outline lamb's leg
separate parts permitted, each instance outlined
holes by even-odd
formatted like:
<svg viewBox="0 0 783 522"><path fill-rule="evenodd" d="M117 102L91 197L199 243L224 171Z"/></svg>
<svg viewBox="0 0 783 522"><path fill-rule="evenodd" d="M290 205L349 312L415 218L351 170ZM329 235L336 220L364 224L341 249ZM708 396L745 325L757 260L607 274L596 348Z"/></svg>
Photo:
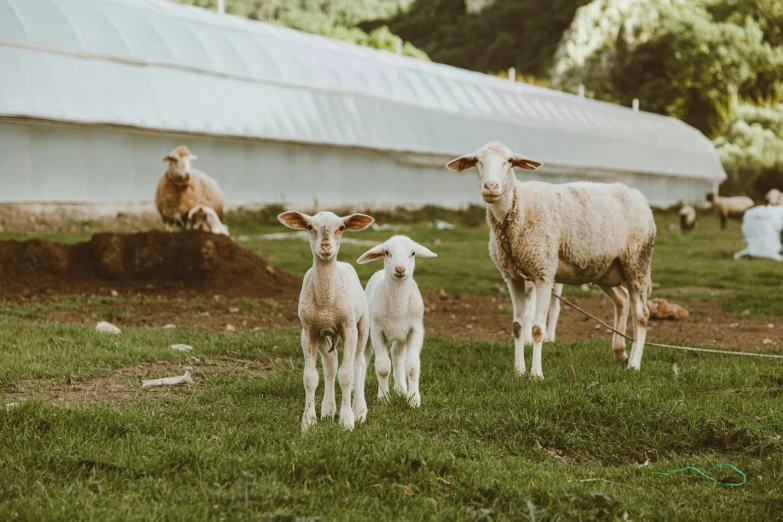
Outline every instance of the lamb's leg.
<svg viewBox="0 0 783 522"><path fill-rule="evenodd" d="M304 357L305 361L303 381L305 390L305 406L302 418L302 430L305 431L317 421L315 407L315 393L318 383L319 378L316 365L316 357L318 342L318 337L316 333L303 329L301 338Z"/></svg>
<svg viewBox="0 0 783 522"><path fill-rule="evenodd" d="M380 400L389 400L389 377L391 373L391 362L388 351L388 346L382 333L376 328L372 326L370 333L373 350L375 354L375 370L379 385L377 395Z"/></svg>
<svg viewBox="0 0 783 522"><path fill-rule="evenodd" d="M561 308L561 304L559 299L555 295L562 296L563 286L562 284L554 284L554 294L551 299L548 315L547 330L545 341L550 342L555 342L556 338L556 330Z"/></svg>
<svg viewBox="0 0 783 522"><path fill-rule="evenodd" d="M545 331L547 315L553 286L553 281L541 280L535 281L536 291L536 299L535 316L532 329L533 343L533 355L531 369L531 377L542 379L544 378L541 359L542 357L542 349Z"/></svg>
<svg viewBox="0 0 783 522"><path fill-rule="evenodd" d="M336 346L332 346L332 342L336 343L336 338L330 341L327 337L318 340L318 350L320 354L324 373L325 388L321 411L321 419L333 419L337 412L335 394L335 383L338 361Z"/></svg>
<svg viewBox="0 0 783 522"><path fill-rule="evenodd" d="M633 312L634 338L630 358L628 362L628 368L639 370L641 362L646 338L648 322L650 313L646 305L647 293L647 287L646 282L636 283L629 282L630 303Z"/></svg>
<svg viewBox="0 0 783 522"><path fill-rule="evenodd" d="M365 395L365 385L367 369L367 365L369 361L369 354L366 349L368 345L369 329L369 316L366 312L360 320L358 324L358 340L357 349L355 357L355 373L353 409L355 419L359 422L364 422L367 414L367 407Z"/></svg>
<svg viewBox="0 0 783 522"><path fill-rule="evenodd" d="M394 388L396 393L400 395L407 395L407 380L405 368L405 363L407 350L407 346L405 342L395 342L391 349L394 368Z"/></svg>
<svg viewBox="0 0 783 522"><path fill-rule="evenodd" d="M355 418L351 404L351 392L353 387L355 374L355 360L358 341L358 331L356 326L353 324L342 328L341 336L343 340L343 360L338 371L338 375L341 388L341 397L340 420L341 424L346 428L350 430L354 429L354 422Z"/></svg>
<svg viewBox="0 0 783 522"><path fill-rule="evenodd" d="M629 310L629 294L627 289L622 286L613 287L603 286L598 287L613 301L615 313L614 316L614 329L623 334L626 332L628 314ZM625 338L615 333L613 333L612 344L616 361L622 363L628 360L625 348Z"/></svg>
<svg viewBox="0 0 783 522"><path fill-rule="evenodd" d="M412 407L419 407L421 403L421 399L419 390L420 368L420 353L422 348L424 335L423 328L418 327L411 330L407 338L406 344L407 346L406 365L408 382L408 396L409 402Z"/></svg>
<svg viewBox="0 0 783 522"><path fill-rule="evenodd" d="M518 375L523 375L526 370L526 366L524 356L524 347L526 342L532 343L532 335L530 332L533 320L532 316L535 310L535 294L531 292L534 288L532 283L527 283L523 280L508 280L507 283L512 302L513 312L513 330L515 350L514 367L514 372Z"/></svg>

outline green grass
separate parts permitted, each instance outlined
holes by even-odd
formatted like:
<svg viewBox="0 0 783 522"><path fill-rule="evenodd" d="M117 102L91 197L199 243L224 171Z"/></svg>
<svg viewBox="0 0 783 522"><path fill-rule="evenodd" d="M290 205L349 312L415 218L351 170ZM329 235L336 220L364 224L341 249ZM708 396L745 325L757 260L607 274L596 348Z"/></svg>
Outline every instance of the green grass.
<svg viewBox="0 0 783 522"><path fill-rule="evenodd" d="M648 348L642 372L629 372L613 364L609 346L600 342L548 346L544 358L545 382L513 377L509 344L426 339L422 364L423 407L412 411L401 399L384 406L371 398L368 421L349 434L335 422L320 422L302 438L299 429L302 405L301 354L295 330L229 335L218 333L130 329L119 338L103 336L82 326L37 326L9 319L0 324L4 389L14 389L33 377L61 383L69 376L77 382L130 365L163 360L189 365L193 355L206 364L216 364L225 353L244 360L278 361L276 371L262 378L238 372L208 374L197 389L174 388L165 402L147 401L112 406L96 403L62 405L30 399L16 408L0 409L0 520L529 520L767 520L780 519L783 490L782 429L755 427L770 420L769 407L782 411L783 364L777 362L697 356ZM748 474L747 485L727 489L688 473L667 478L652 473L693 465L705 470L719 463L731 463ZM194 345L192 354L173 353L164 348L175 341ZM372 398L377 384L371 375L366 386ZM97 467L85 467L84 460L100 462ZM719 479L734 480L728 473L718 473Z"/></svg>

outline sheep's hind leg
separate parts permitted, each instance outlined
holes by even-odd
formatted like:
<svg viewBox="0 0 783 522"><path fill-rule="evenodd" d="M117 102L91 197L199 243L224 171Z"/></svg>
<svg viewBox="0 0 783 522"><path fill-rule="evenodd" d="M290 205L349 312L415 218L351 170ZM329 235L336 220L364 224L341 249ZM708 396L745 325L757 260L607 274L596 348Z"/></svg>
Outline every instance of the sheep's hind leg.
<svg viewBox="0 0 783 522"><path fill-rule="evenodd" d="M421 403L421 398L419 390L420 368L420 353L422 348L424 332L422 328L415 328L410 331L406 341L407 349L406 364L408 383L408 398L409 404L413 407L419 407Z"/></svg>
<svg viewBox="0 0 783 522"><path fill-rule="evenodd" d="M533 355L530 375L535 378L542 379L544 378L542 367L542 350L547 317L551 294L554 282L545 280L540 280L535 282L536 288L536 300L535 317L532 329L533 343Z"/></svg>
<svg viewBox="0 0 783 522"><path fill-rule="evenodd" d="M398 341L393 343L391 351L394 368L394 388L396 393L400 395L407 395L408 391L407 384L407 377L405 369L407 346L406 342Z"/></svg>
<svg viewBox="0 0 783 522"><path fill-rule="evenodd" d="M643 354L646 338L649 317L650 313L646 305L647 291L646 283L642 284L629 284L630 302L633 314L634 336L634 341L632 346L630 358L628 362L628 368L639 370Z"/></svg>
<svg viewBox="0 0 783 522"><path fill-rule="evenodd" d="M351 394L354 382L355 374L355 360L358 342L358 331L356 326L342 327L341 336L343 340L343 360L338 372L338 376L341 389L341 397L340 422L346 429L353 430L355 418L352 408L351 401Z"/></svg>
<svg viewBox="0 0 783 522"><path fill-rule="evenodd" d="M614 329L624 335L626 331L629 308L629 292L625 287L621 286L613 287L603 286L598 287L613 301L615 313L614 316ZM618 363L623 363L628 360L626 352L626 345L625 338L613 332L612 342L615 358Z"/></svg>
<svg viewBox="0 0 783 522"><path fill-rule="evenodd" d="M305 391L305 406L302 418L302 431L305 431L317 421L315 407L315 393L318 383L319 378L316 363L316 357L318 342L318 335L303 328L301 340L305 363L303 380Z"/></svg>
<svg viewBox="0 0 783 522"><path fill-rule="evenodd" d="M358 322L358 343L355 358L355 371L353 409L355 420L359 422L364 422L367 414L367 405L365 395L365 386L367 367L369 360L369 354L367 350L369 331L369 317L367 313Z"/></svg>
<svg viewBox="0 0 783 522"><path fill-rule="evenodd" d="M321 419L333 419L337 412L335 393L335 381L338 363L338 359L336 347L332 343L337 343L336 338L332 339L326 337L318 340L318 350L321 356L324 375L325 387L321 410Z"/></svg>
<svg viewBox="0 0 783 522"><path fill-rule="evenodd" d="M518 375L523 375L526 370L526 365L524 357L524 347L526 342L532 344L532 336L531 331L533 319L533 315L535 311L535 295L533 292L534 288L532 283L527 283L523 280L508 280L507 283L512 302L513 312L513 331L515 351L514 364L514 372Z"/></svg>
<svg viewBox="0 0 783 522"><path fill-rule="evenodd" d="M561 308L561 304L558 297L562 295L563 288L563 284L554 284L554 295L552 295L548 314L547 331L545 338L545 342L555 342L556 338L556 330Z"/></svg>

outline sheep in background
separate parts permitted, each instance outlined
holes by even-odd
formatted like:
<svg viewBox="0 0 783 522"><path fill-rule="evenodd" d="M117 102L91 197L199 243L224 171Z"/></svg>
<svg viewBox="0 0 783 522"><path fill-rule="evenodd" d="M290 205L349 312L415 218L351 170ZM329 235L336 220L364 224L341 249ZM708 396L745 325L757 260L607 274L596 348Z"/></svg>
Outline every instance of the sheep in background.
<svg viewBox="0 0 783 522"><path fill-rule="evenodd" d="M720 217L721 223L721 228L725 230L727 227L727 221L730 217L741 221L744 214L748 209L754 206L753 200L747 197L742 196L726 197L718 196L711 192L706 195L706 200L711 203L714 211Z"/></svg>
<svg viewBox="0 0 783 522"><path fill-rule="evenodd" d="M413 278L416 257L429 258L438 257L435 253L405 236L397 235L364 253L356 262L363 264L380 258L384 258L384 269L376 272L367 283L366 290L371 323L370 332L372 347L375 353L375 367L379 384L378 398L389 399L389 378L392 368L389 352L390 345L394 362L395 392L408 397L410 405L417 408L421 403L419 387L420 373L420 353L423 345L424 331L423 323L424 303L418 287Z"/></svg>
<svg viewBox="0 0 783 522"><path fill-rule="evenodd" d="M332 212L320 212L312 217L292 210L278 215L279 222L293 229L306 229L310 235L310 246L313 257L313 266L305 274L300 295L298 313L303 327L301 339L305 362L303 379L306 397L302 423L303 431L316 422L315 393L318 383L318 372L316 366L316 352L320 353L324 372L325 390L321 411L321 418L333 418L336 412L335 389L335 373L337 366L336 342L338 335L343 341L343 362L339 370L339 378L342 394L340 421L345 428L353 430L355 421L363 422L367 412L364 388L366 373L366 351L370 322L366 297L355 269L350 264L336 261L343 232L347 230L363 230L373 223L373 218L362 213L340 218ZM355 384L353 409L351 405L351 391Z"/></svg>
<svg viewBox="0 0 783 522"><path fill-rule="evenodd" d="M765 204L770 205L779 206L783 206L783 193L779 190L774 188L769 190L766 194L764 198Z"/></svg>
<svg viewBox="0 0 783 522"><path fill-rule="evenodd" d="M680 222L680 226L683 232L689 232L693 230L696 223L697 215L696 211L694 207L690 205L685 205L679 210Z"/></svg>
<svg viewBox="0 0 783 522"><path fill-rule="evenodd" d="M582 182L556 185L535 181L519 182L514 175L514 166L530 171L540 167L541 163L513 152L500 142L490 142L475 152L455 159L446 165L457 172L474 167L478 170L481 195L487 204L487 219L490 226L489 254L509 286L512 299L516 353L515 370L521 374L525 369L521 333L526 327L526 287L532 284L537 291L531 331L534 341L531 377L543 378L541 356L545 323L553 287L557 283L580 285L587 283L596 283L615 304L615 329L624 333L627 318L629 293L634 320L634 341L628 363L629 368L640 369L649 316L646 300L651 286L650 267L656 229L651 209L641 192L621 184L605 184ZM613 340L616 359L621 362L627 360L624 339L615 333Z"/></svg>
<svg viewBox="0 0 783 522"><path fill-rule="evenodd" d="M197 205L188 212L184 219L186 230L195 230L209 232L216 234L229 235L229 231L227 225L223 224L214 209L205 205Z"/></svg>
<svg viewBox="0 0 783 522"><path fill-rule="evenodd" d="M191 153L187 146L182 145L173 150L162 160L168 163L168 167L158 182L155 199L157 209L161 216L167 231L173 230L175 223L184 228L182 217L198 205L202 204L214 209L219 219L223 218L223 204L224 198L222 190L216 181L204 173L192 168L192 162L198 158Z"/></svg>

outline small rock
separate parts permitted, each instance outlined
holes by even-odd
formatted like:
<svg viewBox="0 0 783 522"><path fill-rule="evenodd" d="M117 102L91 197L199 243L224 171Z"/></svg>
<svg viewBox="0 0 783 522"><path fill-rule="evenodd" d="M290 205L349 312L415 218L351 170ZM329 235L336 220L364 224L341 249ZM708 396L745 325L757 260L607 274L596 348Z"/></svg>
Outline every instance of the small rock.
<svg viewBox="0 0 783 522"><path fill-rule="evenodd" d="M471 320L474 321L476 320L476 316L471 316Z"/></svg>
<svg viewBox="0 0 783 522"><path fill-rule="evenodd" d="M438 294L441 298L445 298L449 296L448 295L445 291L446 290L440 289L438 293Z"/></svg>
<svg viewBox="0 0 783 522"><path fill-rule="evenodd" d="M111 296L114 297L118 297L119 295L119 294L116 290L112 289L110 292Z"/></svg>
<svg viewBox="0 0 783 522"><path fill-rule="evenodd" d="M236 330L234 326L230 324L227 324L225 330L228 332L235 332Z"/></svg>
<svg viewBox="0 0 783 522"><path fill-rule="evenodd" d="M595 328L596 330L600 330L601 326L602 325L596 325Z"/></svg>
<svg viewBox="0 0 783 522"><path fill-rule="evenodd" d="M773 340L769 338L765 338L763 341L763 344L776 344Z"/></svg>
<svg viewBox="0 0 783 522"><path fill-rule="evenodd" d="M730 323L728 326L732 328L738 327L739 325L739 323Z"/></svg>
<svg viewBox="0 0 783 522"><path fill-rule="evenodd" d="M451 314L451 316L450 316L452 320L456 319L456 315L455 314Z"/></svg>
<svg viewBox="0 0 783 522"><path fill-rule="evenodd" d="M585 292L589 292L590 291L590 287L588 284L585 284L581 285L581 290Z"/></svg>
<svg viewBox="0 0 783 522"><path fill-rule="evenodd" d="M261 327L255 327L251 329L253 330L251 331L260 331L264 329Z"/></svg>
<svg viewBox="0 0 783 522"><path fill-rule="evenodd" d="M473 329L473 325L471 324L469 324L465 327L467 327L467 329Z"/></svg>
<svg viewBox="0 0 783 522"><path fill-rule="evenodd" d="M673 364L672 369L675 376L677 376L679 373L679 369L677 363Z"/></svg>
<svg viewBox="0 0 783 522"><path fill-rule="evenodd" d="M121 330L113 324L103 321L98 323L96 327L96 331L106 333L116 334L120 334Z"/></svg>
<svg viewBox="0 0 783 522"><path fill-rule="evenodd" d="M190 351L194 348L192 346L183 344L175 344L170 346L169 345L169 349L185 352Z"/></svg>
<svg viewBox="0 0 783 522"><path fill-rule="evenodd" d="M742 315L748 315L750 314L750 310L744 310L742 313Z"/></svg>
<svg viewBox="0 0 783 522"><path fill-rule="evenodd" d="M176 328L176 325L174 324L167 324L163 326L163 329L172 329Z"/></svg>
<svg viewBox="0 0 783 522"><path fill-rule="evenodd" d="M237 307L230 307L229 309L229 313L237 313L241 310Z"/></svg>
<svg viewBox="0 0 783 522"><path fill-rule="evenodd" d="M775 328L774 327L774 324L771 324L771 323L766 326L771 329Z"/></svg>

